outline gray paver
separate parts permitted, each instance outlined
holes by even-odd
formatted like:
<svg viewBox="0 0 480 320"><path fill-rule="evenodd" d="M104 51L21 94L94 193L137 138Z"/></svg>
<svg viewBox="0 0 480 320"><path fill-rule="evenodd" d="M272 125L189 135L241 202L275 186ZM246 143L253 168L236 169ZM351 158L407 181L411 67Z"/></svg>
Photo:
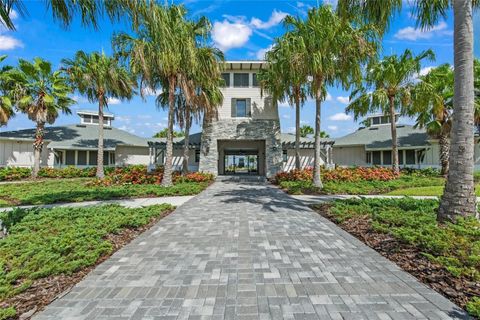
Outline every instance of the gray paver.
<svg viewBox="0 0 480 320"><path fill-rule="evenodd" d="M68 293L54 302L42 312L36 315L35 319L181 319L469 319L462 310L402 271L395 265L350 235L308 208L304 202L289 196L271 185L258 183L217 181L203 193L187 202L142 235L120 250L94 270Z"/></svg>

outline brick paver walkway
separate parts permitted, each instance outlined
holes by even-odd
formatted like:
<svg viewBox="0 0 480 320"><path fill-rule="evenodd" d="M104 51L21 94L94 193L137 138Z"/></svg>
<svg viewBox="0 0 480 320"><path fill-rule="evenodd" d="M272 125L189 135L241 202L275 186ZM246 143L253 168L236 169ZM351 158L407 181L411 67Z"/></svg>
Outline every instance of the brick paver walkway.
<svg viewBox="0 0 480 320"><path fill-rule="evenodd" d="M301 202L268 185L248 183L217 182L203 193L181 206L177 210L103 263L67 294L53 303L34 319L287 319L467 319L461 310L446 299L428 288L368 247L311 210Z"/></svg>

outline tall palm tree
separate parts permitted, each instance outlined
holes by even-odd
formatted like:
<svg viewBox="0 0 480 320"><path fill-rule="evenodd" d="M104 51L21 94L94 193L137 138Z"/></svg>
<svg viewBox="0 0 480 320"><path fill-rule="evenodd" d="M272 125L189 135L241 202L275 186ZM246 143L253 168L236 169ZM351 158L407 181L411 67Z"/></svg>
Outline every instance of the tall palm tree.
<svg viewBox="0 0 480 320"><path fill-rule="evenodd" d="M19 61L18 68L8 71L8 75L15 85L10 87L8 96L10 96L19 110L27 114L28 118L36 123L36 127L35 140L33 144L34 152L34 166L32 172L32 177L36 179L40 166L40 160L44 142L44 131L46 123L53 124L60 112L68 114L72 111L68 108L76 102L67 96L74 91L68 82L68 78L59 70L53 72L51 63L40 58L36 58L31 62L21 59Z"/></svg>
<svg viewBox="0 0 480 320"><path fill-rule="evenodd" d="M136 22L136 14L143 1L137 0L110 0L106 1L86 0L46 0L47 8L51 8L52 14L54 19L60 21L63 27L68 27L71 23L75 15L80 14L82 25L87 26L91 26L98 30L98 21L106 14L111 20L116 21L125 14L130 14L131 18ZM28 11L25 5L27 1L23 0L0 0L0 24L10 30L16 30L10 15L13 9L22 16L28 15Z"/></svg>
<svg viewBox="0 0 480 320"><path fill-rule="evenodd" d="M9 72L7 72L13 68L10 66L2 66L0 69L0 127L7 124L9 119L14 116L14 112L12 100L9 95L9 89L13 84L9 76ZM2 55L0 58L0 63L6 59L7 55Z"/></svg>
<svg viewBox="0 0 480 320"><path fill-rule="evenodd" d="M473 8L480 8L480 0L415 0L412 7L415 19L420 27L427 28L434 26L441 18L445 18L449 9L453 9L454 17L454 110L455 116L453 120L450 153L450 168L437 217L439 221L455 221L457 216L478 216L476 208L476 200L473 175L474 167L474 106L473 45ZM357 1L347 0L339 0L338 10L342 16L354 17L377 24L383 31L387 30L389 22L393 13L401 11L404 0L386 0L382 1L372 0Z"/></svg>
<svg viewBox="0 0 480 320"><path fill-rule="evenodd" d="M396 124L396 112L405 113L406 108L411 104L411 97L416 75L421 71L421 61L425 59L434 60L434 53L430 50L425 51L416 56L408 49L400 56L394 55L388 56L379 61L373 61L367 66L364 78L364 84L357 87L352 93L350 97L351 103L347 106L346 111L354 114L354 118L367 115L368 113L380 111L385 114L389 115L391 124L392 152L392 168L395 172L399 172L398 147Z"/></svg>
<svg viewBox="0 0 480 320"><path fill-rule="evenodd" d="M315 127L315 149L313 183L318 188L323 187L320 176L321 154L320 140L321 136L321 104L326 99L327 85L340 84L344 89L348 89L352 82L359 82L361 78L361 65L369 58L374 56L376 52L376 32L368 25L361 28L356 28L346 20L339 17L328 4L309 10L306 21L299 17L286 16L285 25L302 40L303 46L298 46L299 50L303 48L303 59L308 73L312 78L310 89L310 95L315 98L316 104Z"/></svg>
<svg viewBox="0 0 480 320"><path fill-rule="evenodd" d="M269 66L259 72L258 77L262 90L262 95L264 90L270 94L275 104L287 101L291 105L295 107L295 168L300 170L300 110L306 100L308 94L307 83L308 71L304 62L304 44L299 36L294 33L287 33L282 37L276 39L273 48L266 53L265 57Z"/></svg>
<svg viewBox="0 0 480 320"><path fill-rule="evenodd" d="M452 103L454 82L453 71L449 64L445 64L433 69L427 74L420 77L420 81L414 87L412 99L412 108L407 112L411 115L416 116L416 126L422 128L426 128L429 135L439 140L439 154L441 165L441 175L447 175L449 168L449 155L453 105Z"/></svg>
<svg viewBox="0 0 480 320"><path fill-rule="evenodd" d="M104 109L108 107L108 99L115 98L125 100L130 100L135 93L136 83L135 79L129 71L119 63L116 58L108 56L104 53L94 52L88 54L82 51L78 51L73 59L63 59L62 62L69 76L71 82L82 95L86 96L89 101L93 103L98 103L98 114L99 118L98 129L99 134L98 141L97 170L95 175L99 178L104 178L103 152L104 148Z"/></svg>
<svg viewBox="0 0 480 320"><path fill-rule="evenodd" d="M166 147L166 153L162 186L172 186L173 138L173 130L175 111L175 94L177 90L182 90L187 105L194 104L189 74L193 70L197 70L196 50L198 37L207 37L211 26L206 18L201 18L197 22L187 21L185 7L176 5L162 6L151 0L139 16L138 28L135 28L135 37L125 33L116 34L113 42L115 49L119 55L129 60L131 68L135 74L140 75L142 87L148 87L156 90L162 88L168 89L168 129Z"/></svg>

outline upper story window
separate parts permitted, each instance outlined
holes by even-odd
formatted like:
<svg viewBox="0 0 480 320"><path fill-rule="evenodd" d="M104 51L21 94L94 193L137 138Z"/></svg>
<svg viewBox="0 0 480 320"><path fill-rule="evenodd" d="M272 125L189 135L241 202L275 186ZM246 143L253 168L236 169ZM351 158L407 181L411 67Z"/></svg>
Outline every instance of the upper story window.
<svg viewBox="0 0 480 320"><path fill-rule="evenodd" d="M258 87L258 84L257 75L258 74L254 73L252 75L252 86L254 87Z"/></svg>
<svg viewBox="0 0 480 320"><path fill-rule="evenodd" d="M81 119L81 123L84 124L98 124L99 122L99 117L96 115L82 115ZM103 123L105 124L103 125L109 126L111 125L111 121L109 117L104 117Z"/></svg>
<svg viewBox="0 0 480 320"><path fill-rule="evenodd" d="M248 99L241 99L233 98L232 101L232 105L231 114L232 118L239 117L250 117L251 115L251 109L250 107L251 103L251 99L247 98Z"/></svg>
<svg viewBox="0 0 480 320"><path fill-rule="evenodd" d="M370 117L370 124L373 125L390 124L390 116L372 116L374 117ZM398 115L396 115L395 117L396 123L398 120Z"/></svg>
<svg viewBox="0 0 480 320"><path fill-rule="evenodd" d="M224 81L224 86L226 87L230 87L230 73L222 73L222 77Z"/></svg>
<svg viewBox="0 0 480 320"><path fill-rule="evenodd" d="M234 87L248 87L249 85L249 74L247 73L234 73Z"/></svg>

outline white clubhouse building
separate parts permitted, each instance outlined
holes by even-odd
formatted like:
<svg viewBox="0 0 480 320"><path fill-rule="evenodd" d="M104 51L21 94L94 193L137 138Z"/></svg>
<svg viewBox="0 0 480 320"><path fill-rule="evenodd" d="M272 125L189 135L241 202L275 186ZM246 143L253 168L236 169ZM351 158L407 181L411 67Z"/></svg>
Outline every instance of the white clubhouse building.
<svg viewBox="0 0 480 320"><path fill-rule="evenodd" d="M287 171L294 168L294 134L281 134L278 107L270 97L261 95L256 76L259 71L266 66L264 61L227 61L223 75L226 85L222 90L224 97L223 105L219 109L218 119L203 125L202 133L192 134L189 139L189 170L210 172L216 175L249 174L271 176L280 171ZM322 139L322 164L346 166L391 166L391 153L390 122L389 118L381 115L374 115L370 118L370 126L343 137L335 139ZM95 166L97 158L98 116L94 111L77 111L80 123L67 126L46 127L45 132L45 143L41 159L41 166L56 167L75 166L80 167ZM113 114L106 114L104 122L105 131L105 149L104 164L108 166L145 165L162 165L164 160L165 139L140 137L116 128L112 124L115 118ZM440 167L437 142L429 137L424 130L415 129L411 126L398 124L398 130L400 165L417 168ZM0 132L0 167L9 166L33 167L33 144L35 133L34 129ZM301 167L313 166L314 143L312 138L301 138ZM181 169L183 153L183 138L174 138L174 169ZM476 154L480 156L480 148L476 145ZM476 163L480 168L480 159L476 159Z"/></svg>

